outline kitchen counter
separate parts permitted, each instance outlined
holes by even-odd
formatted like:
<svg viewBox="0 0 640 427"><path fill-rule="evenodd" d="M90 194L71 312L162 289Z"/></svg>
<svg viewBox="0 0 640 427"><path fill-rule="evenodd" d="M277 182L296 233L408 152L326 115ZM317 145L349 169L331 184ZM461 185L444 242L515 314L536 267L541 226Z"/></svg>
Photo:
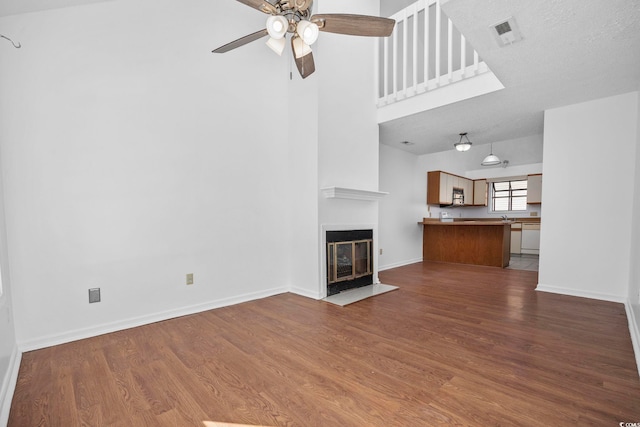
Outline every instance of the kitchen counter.
<svg viewBox="0 0 640 427"><path fill-rule="evenodd" d="M458 220L451 222L444 222L437 220L430 220L424 220L419 224L428 225L435 224L451 226L472 226L470 225L479 226L484 226L505 225L505 224L509 225L515 222L510 220L509 221L495 220Z"/></svg>
<svg viewBox="0 0 640 427"><path fill-rule="evenodd" d="M421 223L423 227L423 260L479 265L494 266L503 268L509 266L510 252L510 230L512 221L492 220L459 220L452 222L443 222L433 219L425 218Z"/></svg>

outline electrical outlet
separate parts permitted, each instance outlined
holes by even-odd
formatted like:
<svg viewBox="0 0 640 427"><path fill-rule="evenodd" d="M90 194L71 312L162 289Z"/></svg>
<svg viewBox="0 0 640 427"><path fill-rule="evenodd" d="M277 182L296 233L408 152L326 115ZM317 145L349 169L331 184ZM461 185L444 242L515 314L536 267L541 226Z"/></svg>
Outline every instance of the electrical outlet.
<svg viewBox="0 0 640 427"><path fill-rule="evenodd" d="M531 213L530 211L530 216L532 217L536 217L538 216L538 212L532 211Z"/></svg>
<svg viewBox="0 0 640 427"><path fill-rule="evenodd" d="M383 250L381 247L379 250L379 255L382 255L383 254Z"/></svg>
<svg viewBox="0 0 640 427"><path fill-rule="evenodd" d="M193 285L194 283L193 273L188 273L186 276L186 285Z"/></svg>
<svg viewBox="0 0 640 427"><path fill-rule="evenodd" d="M91 288L93 289L89 289L89 303L96 303L101 301L100 292L100 288Z"/></svg>

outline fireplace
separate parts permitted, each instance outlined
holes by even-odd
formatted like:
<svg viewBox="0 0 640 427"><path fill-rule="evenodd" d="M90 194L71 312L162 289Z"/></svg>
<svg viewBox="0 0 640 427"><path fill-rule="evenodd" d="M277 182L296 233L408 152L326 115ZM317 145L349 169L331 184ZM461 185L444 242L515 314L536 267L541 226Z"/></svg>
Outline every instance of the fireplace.
<svg viewBox="0 0 640 427"><path fill-rule="evenodd" d="M326 231L326 238L327 296L333 295L346 290L373 284L373 230L342 230L340 231Z"/></svg>

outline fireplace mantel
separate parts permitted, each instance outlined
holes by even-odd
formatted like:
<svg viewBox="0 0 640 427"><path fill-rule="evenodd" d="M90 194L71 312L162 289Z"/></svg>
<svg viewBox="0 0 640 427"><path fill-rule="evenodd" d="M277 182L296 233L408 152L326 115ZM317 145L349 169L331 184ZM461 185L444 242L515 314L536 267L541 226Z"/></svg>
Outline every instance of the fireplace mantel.
<svg viewBox="0 0 640 427"><path fill-rule="evenodd" d="M330 199L334 198L358 200L375 201L389 194L390 193L384 192L374 191L340 187L329 187L320 189L325 198Z"/></svg>

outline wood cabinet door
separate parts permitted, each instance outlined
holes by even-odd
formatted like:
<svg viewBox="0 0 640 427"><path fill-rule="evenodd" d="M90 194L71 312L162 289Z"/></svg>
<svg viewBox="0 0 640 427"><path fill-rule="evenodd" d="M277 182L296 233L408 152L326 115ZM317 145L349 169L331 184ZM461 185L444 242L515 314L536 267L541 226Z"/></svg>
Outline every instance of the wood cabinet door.
<svg viewBox="0 0 640 427"><path fill-rule="evenodd" d="M487 182L485 178L480 180L474 180L473 204L479 206L487 206Z"/></svg>
<svg viewBox="0 0 640 427"><path fill-rule="evenodd" d="M542 182L542 174L537 174L528 176L527 191L527 204L541 204Z"/></svg>

